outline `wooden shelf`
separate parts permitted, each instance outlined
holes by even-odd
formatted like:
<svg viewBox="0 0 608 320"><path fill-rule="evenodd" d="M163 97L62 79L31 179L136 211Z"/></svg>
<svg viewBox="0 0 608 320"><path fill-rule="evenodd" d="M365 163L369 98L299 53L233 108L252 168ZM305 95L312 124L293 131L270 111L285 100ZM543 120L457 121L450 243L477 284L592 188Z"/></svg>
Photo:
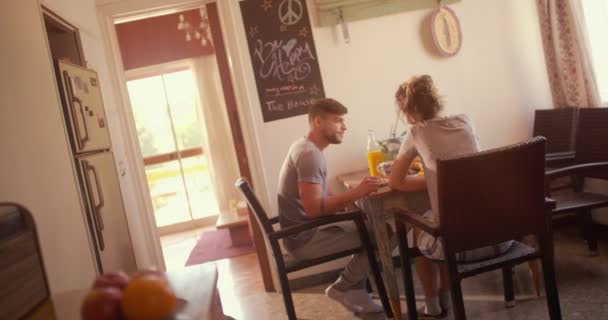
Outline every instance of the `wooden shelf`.
<svg viewBox="0 0 608 320"><path fill-rule="evenodd" d="M230 213L226 214L220 214L216 223L216 229L228 229L230 234L231 240L233 246L237 246L250 245L252 241L251 234L250 234L248 217L246 215L242 216L235 213Z"/></svg>
<svg viewBox="0 0 608 320"><path fill-rule="evenodd" d="M216 228L219 229L232 228L241 226L248 225L248 218L245 214L245 216L240 216L236 214L232 213L228 213L230 214L220 214L216 223Z"/></svg>

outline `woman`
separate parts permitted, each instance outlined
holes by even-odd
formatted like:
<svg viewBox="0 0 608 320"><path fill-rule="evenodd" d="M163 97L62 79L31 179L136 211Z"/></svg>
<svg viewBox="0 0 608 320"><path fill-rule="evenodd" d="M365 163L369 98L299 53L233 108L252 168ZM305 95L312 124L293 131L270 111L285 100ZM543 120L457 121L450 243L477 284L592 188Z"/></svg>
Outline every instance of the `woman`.
<svg viewBox="0 0 608 320"><path fill-rule="evenodd" d="M423 215L432 222L439 223L437 212L438 202L437 196L436 165L437 159L476 152L480 151L479 143L470 119L466 115L442 116L443 104L429 75L422 75L411 79L399 87L395 95L396 101L401 112L411 125L398 154L389 177L389 184L392 189L408 192L427 189L431 203L431 209ZM426 306L419 312L427 317L436 318L445 316L449 307L449 285L446 266L441 262L445 260L441 239L437 239L420 230L413 230L414 242L423 255L415 260L415 267L424 289ZM456 258L459 261L475 261L497 256L510 248L512 242L508 241L497 246L486 247L459 253ZM407 174L413 159L418 156L422 159L424 170L424 176Z"/></svg>

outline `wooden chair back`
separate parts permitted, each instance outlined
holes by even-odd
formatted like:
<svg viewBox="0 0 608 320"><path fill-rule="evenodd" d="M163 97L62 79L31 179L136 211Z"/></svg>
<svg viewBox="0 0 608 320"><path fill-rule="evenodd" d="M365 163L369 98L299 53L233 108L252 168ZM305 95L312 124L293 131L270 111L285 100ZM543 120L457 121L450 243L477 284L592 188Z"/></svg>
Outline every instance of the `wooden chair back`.
<svg viewBox="0 0 608 320"><path fill-rule="evenodd" d="M533 136L543 136L547 139L546 146L546 153L572 152L575 148L575 139L577 132L577 121L579 108L568 108L535 110L534 126L533 131Z"/></svg>
<svg viewBox="0 0 608 320"><path fill-rule="evenodd" d="M545 137L535 137L521 143L460 157L437 161L438 207L441 231L444 237L444 244L451 253L499 243L531 234L540 235L546 227L544 207Z"/></svg>
<svg viewBox="0 0 608 320"><path fill-rule="evenodd" d="M274 231L274 230L266 212L262 206L259 200L255 194L249 182L244 177L240 177L235 183L235 187L244 195L251 209L253 210L258 224L264 232L264 236L267 238L268 234Z"/></svg>
<svg viewBox="0 0 608 320"><path fill-rule="evenodd" d="M576 163L579 164L597 162L604 162L608 161L608 108L585 108L580 110L578 123L576 147ZM603 174L599 172L594 176L598 178L608 179L608 174Z"/></svg>

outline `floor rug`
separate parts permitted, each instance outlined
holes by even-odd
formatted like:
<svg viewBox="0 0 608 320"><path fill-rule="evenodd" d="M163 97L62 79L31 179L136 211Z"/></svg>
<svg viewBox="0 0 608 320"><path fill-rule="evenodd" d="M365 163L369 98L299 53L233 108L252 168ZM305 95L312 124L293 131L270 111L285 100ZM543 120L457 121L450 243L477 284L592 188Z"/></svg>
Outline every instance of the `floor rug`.
<svg viewBox="0 0 608 320"><path fill-rule="evenodd" d="M253 244L241 246L232 246L229 231L226 229L207 231L202 234L197 243L192 250L186 263L186 266L199 264L212 261L239 256L255 252Z"/></svg>

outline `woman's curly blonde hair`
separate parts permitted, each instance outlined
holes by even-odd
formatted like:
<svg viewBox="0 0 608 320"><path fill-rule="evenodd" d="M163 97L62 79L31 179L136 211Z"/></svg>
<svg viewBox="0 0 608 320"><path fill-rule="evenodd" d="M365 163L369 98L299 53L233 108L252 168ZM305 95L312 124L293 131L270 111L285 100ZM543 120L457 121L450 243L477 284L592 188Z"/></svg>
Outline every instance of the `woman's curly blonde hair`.
<svg viewBox="0 0 608 320"><path fill-rule="evenodd" d="M400 111L405 115L418 121L424 121L434 118L443 108L443 103L441 98L438 94L432 79L429 75L414 76L408 81L399 86L395 94L396 101Z"/></svg>

